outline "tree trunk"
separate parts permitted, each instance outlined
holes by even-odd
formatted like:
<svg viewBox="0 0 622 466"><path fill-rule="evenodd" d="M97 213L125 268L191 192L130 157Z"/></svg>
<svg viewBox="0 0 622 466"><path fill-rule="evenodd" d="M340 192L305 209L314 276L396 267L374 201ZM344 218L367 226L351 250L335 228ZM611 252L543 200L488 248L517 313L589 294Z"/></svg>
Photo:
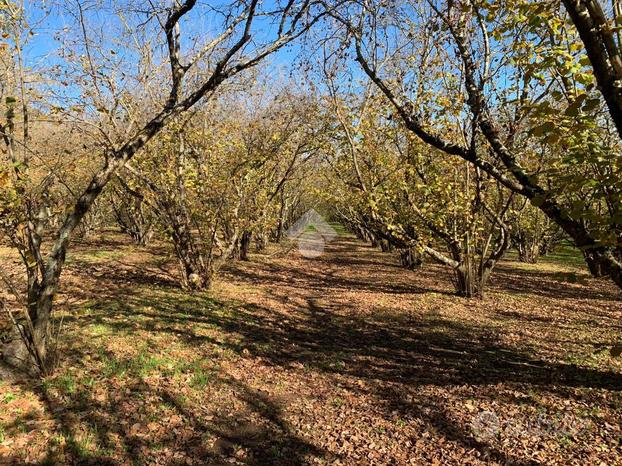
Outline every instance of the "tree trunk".
<svg viewBox="0 0 622 466"><path fill-rule="evenodd" d="M535 249L529 245L522 245L518 248L518 256L520 262L533 264L537 263L538 258L540 254L540 248L537 248L537 250L533 250Z"/></svg>
<svg viewBox="0 0 622 466"><path fill-rule="evenodd" d="M379 241L379 245L382 252L389 252L392 250L392 246L388 240L383 239Z"/></svg>
<svg viewBox="0 0 622 466"><path fill-rule="evenodd" d="M593 277L598 278L605 276L607 273L606 261L598 254L591 250L583 250L582 252L586 263L590 272Z"/></svg>
<svg viewBox="0 0 622 466"><path fill-rule="evenodd" d="M115 194L120 197L129 195L130 199L124 200L118 204L113 201L112 206L114 216L117 224L122 232L130 236L135 243L141 246L147 246L153 235L153 218L149 211L145 206L145 202L139 193L124 185L126 192Z"/></svg>
<svg viewBox="0 0 622 466"><path fill-rule="evenodd" d="M286 220L285 218L287 210L287 202L284 195L283 189L281 192L280 207L278 223L276 231L275 240L276 243L281 243L285 230L285 224Z"/></svg>
<svg viewBox="0 0 622 466"><path fill-rule="evenodd" d="M190 290L201 290L208 289L211 284L211 274L203 256L196 246L189 230L183 226L176 225L178 227L172 226L173 230L172 238L174 249L180 265L180 283L182 288Z"/></svg>
<svg viewBox="0 0 622 466"><path fill-rule="evenodd" d="M455 276L455 280L456 293L460 296L468 298L473 298L476 294L476 285L474 282L474 276L472 268L468 264L462 263L460 266L454 269Z"/></svg>
<svg viewBox="0 0 622 466"><path fill-rule="evenodd" d="M421 256L416 249L412 248L408 248L400 251L400 261L402 266L410 270L414 270L420 267L422 263Z"/></svg>
<svg viewBox="0 0 622 466"><path fill-rule="evenodd" d="M239 259L245 261L249 261L249 252L251 243L252 235L252 231L244 231L241 236L240 240Z"/></svg>

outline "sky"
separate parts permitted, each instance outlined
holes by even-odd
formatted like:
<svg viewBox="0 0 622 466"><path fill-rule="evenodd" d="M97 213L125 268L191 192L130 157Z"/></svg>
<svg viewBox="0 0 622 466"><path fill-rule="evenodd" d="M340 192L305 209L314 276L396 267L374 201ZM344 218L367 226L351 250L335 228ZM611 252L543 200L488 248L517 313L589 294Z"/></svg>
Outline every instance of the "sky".
<svg viewBox="0 0 622 466"><path fill-rule="evenodd" d="M63 30L73 29L75 34L77 14L78 10L74 3L77 0L65 0L53 2L42 0L24 0L28 25L31 33L28 38L24 51L25 59L28 65L35 67L43 66L51 61L55 61L54 56L60 45L58 37L63 35ZM91 39L94 44L113 49L123 49L123 44L118 43L119 19L111 8L94 7L97 3L110 4L110 0L81 0L86 23L90 33L95 32ZM182 37L186 39L186 48L192 47L188 38L197 39L213 37L221 28L215 15L202 5L208 2L199 2L194 11L188 14L183 25ZM301 52L300 40L293 44L282 49L271 57L271 62L284 66L291 64ZM274 27L265 20L259 18L255 21L254 36L260 38L274 32ZM263 1L264 7L268 8L274 5L273 1ZM211 4L223 2L209 2Z"/></svg>
<svg viewBox="0 0 622 466"><path fill-rule="evenodd" d="M55 77L46 88L46 94L55 96L45 99L54 105L63 107L80 104L84 100L79 87L73 84L81 73L78 65L80 56L85 56L82 33L79 26L77 0L23 0L28 32L24 36L23 58L26 68L39 72L42 76ZM127 27L123 27L119 16L112 6L120 3L142 5L144 0L80 0L91 47L90 53L98 71L108 75L106 67L136 75L139 71L138 65L139 59L131 42L131 34L127 34L128 28L136 32L136 26L145 21L146 15L125 14ZM206 2L200 0L194 10L184 18L182 25L182 49L189 51L198 49L197 44L205 43L222 30L221 17L208 9L220 3L230 4L229 0L222 0ZM291 79L301 83L305 81L295 64L302 53L301 42L297 41L269 57L263 65L264 69L269 68L275 82ZM260 41L274 34L275 28L267 19L259 17L255 20L253 33L254 39ZM264 8L274 7L273 0L263 2ZM151 21L152 26L159 28L156 21ZM61 86L62 81L70 84ZM155 49L162 53L164 49ZM166 58L161 55L160 60ZM123 28L126 34L122 35Z"/></svg>

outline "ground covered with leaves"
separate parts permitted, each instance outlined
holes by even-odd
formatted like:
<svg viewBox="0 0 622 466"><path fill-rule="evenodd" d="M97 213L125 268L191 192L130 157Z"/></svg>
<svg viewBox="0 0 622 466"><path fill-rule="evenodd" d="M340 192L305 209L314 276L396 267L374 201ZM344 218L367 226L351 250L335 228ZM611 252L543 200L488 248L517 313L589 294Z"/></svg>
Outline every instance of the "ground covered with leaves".
<svg viewBox="0 0 622 466"><path fill-rule="evenodd" d="M611 347L622 339L622 304L620 292L607 282L590 278L568 250L533 266L507 260L500 265L484 300L466 300L453 295L447 270L430 264L412 273L398 267L398 259L343 235L328 245L323 256L313 259L272 249L226 271L210 293L189 294L179 289L174 278L174 262L164 247L137 248L115 234L81 244L70 258L58 305L63 311L63 331L58 343L62 359L54 375L38 382L0 370L0 464L254 464L258 465L335 464L541 464L614 465L622 463L622 359L611 356Z"/></svg>

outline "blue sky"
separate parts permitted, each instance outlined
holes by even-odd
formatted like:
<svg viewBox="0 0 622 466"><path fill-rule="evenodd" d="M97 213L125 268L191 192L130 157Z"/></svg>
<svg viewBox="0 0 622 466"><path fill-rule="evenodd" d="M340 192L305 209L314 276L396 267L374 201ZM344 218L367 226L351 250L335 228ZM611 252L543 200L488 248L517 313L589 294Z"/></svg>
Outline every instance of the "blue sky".
<svg viewBox="0 0 622 466"><path fill-rule="evenodd" d="M57 5L53 6L43 0L24 0L28 23L34 35L29 38L25 50L26 61L31 65L40 64L58 49L59 43L54 37L66 27L71 27L75 25L75 17ZM215 16L201 7L200 1L194 12L188 15L184 26L183 37L198 36L202 35L208 36L221 29L218 24L213 25ZM112 25L108 35L109 44L100 44L105 46L112 45L115 40L115 25L118 26L118 17L110 10L92 7L94 0L81 0L84 6L84 12L87 24L92 27L97 27L109 20ZM299 44L293 44L278 52L270 61L285 65L289 64L301 51ZM264 20L258 19L255 22L255 36L260 36L268 31L273 32L274 28ZM66 0L65 8L71 8L76 15L77 8L73 4L73 0ZM263 2L269 7L272 2Z"/></svg>
<svg viewBox="0 0 622 466"><path fill-rule="evenodd" d="M82 104L80 88L71 84L81 72L75 56L72 64L60 56L61 44L60 37L66 40L79 39L75 44L64 48L79 56L84 54L80 29L77 22L77 0L57 0L54 5L44 0L24 0L27 19L33 34L29 36L24 55L26 66L47 74L51 67L57 67L56 76L64 74L69 86L61 87L62 76L49 84L54 90L54 105L68 106ZM112 7L122 2L126 5L135 2L141 5L143 0L81 0L90 40L93 45L91 52L98 70L106 75L105 62L111 58L122 64L121 69L127 69L129 75L136 75L138 58L133 47L127 47L127 39L120 40L121 24L118 14ZM315 46L312 34L305 46L300 39L264 60L262 67L270 77L270 82L278 84L291 80L304 88L312 81L318 91L324 87L317 71L309 79L299 66L299 57ZM185 49L189 49L193 39L203 42L222 30L221 17L209 11L209 7L218 4L231 4L230 0L200 1L194 11L186 16L182 28ZM266 19L257 17L254 24L254 37L259 39L275 32L275 26ZM355 79L363 79L362 73L356 64L349 64L350 69ZM131 26L144 22L145 15L128 17ZM263 8L274 6L273 0L263 2ZM152 25L159 28L153 20Z"/></svg>

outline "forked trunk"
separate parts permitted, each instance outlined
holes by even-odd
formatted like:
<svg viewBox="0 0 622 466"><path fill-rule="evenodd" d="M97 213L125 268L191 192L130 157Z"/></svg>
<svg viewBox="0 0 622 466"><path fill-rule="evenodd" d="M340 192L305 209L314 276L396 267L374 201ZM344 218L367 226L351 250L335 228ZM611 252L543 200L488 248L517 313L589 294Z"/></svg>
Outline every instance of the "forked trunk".
<svg viewBox="0 0 622 466"><path fill-rule="evenodd" d="M480 290L478 289L476 275L472 269L468 264L463 263L458 267L454 269L456 292L459 296L470 298L477 296Z"/></svg>
<svg viewBox="0 0 622 466"><path fill-rule="evenodd" d="M184 259L180 258L181 280L180 280L182 288L187 290L200 291L209 289L211 285L211 273L189 257L185 257Z"/></svg>
<svg viewBox="0 0 622 466"><path fill-rule="evenodd" d="M521 245L523 246L518 248L518 253L519 261L525 263L535 264L537 261L540 254L540 249L539 247L535 249L527 245Z"/></svg>
<svg viewBox="0 0 622 466"><path fill-rule="evenodd" d="M42 284L37 280L29 280L27 293L28 301L27 310L28 316L16 325L13 337L2 349L3 357L8 364L35 375L47 375L53 369L50 356L51 322L51 315L54 296L56 292L58 281L58 276L50 276L51 280Z"/></svg>
<svg viewBox="0 0 622 466"><path fill-rule="evenodd" d="M192 236L188 230L182 227L177 229L172 236L174 249L180 265L180 285L185 289L198 291L208 289L211 285L211 274L209 267L200 251L195 247Z"/></svg>

